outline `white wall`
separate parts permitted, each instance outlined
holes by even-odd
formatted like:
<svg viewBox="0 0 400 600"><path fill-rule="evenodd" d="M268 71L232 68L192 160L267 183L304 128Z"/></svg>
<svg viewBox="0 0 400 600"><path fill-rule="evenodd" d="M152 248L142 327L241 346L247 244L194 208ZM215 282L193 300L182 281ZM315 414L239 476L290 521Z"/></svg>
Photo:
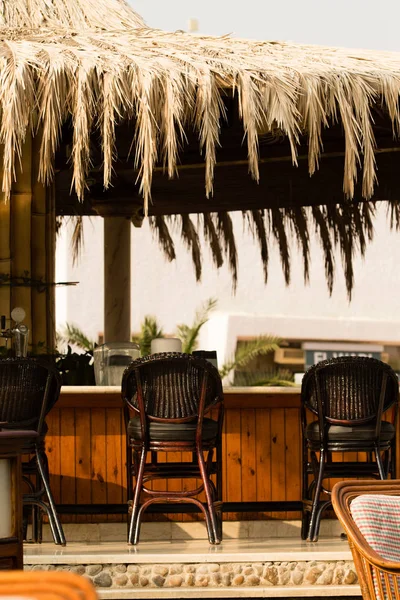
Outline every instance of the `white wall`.
<svg viewBox="0 0 400 600"><path fill-rule="evenodd" d="M390 50L399 50L399 40L398 25L400 17L400 3L396 0L382 0L378 3L374 0L247 0L243 2L231 0L169 0L128 0L133 8L142 15L149 26L168 30L186 29L190 18L197 17L200 27L200 32L209 35L220 35L231 34L246 38L277 40L289 40L301 43Z"/></svg>
<svg viewBox="0 0 400 600"><path fill-rule="evenodd" d="M140 229L132 228L132 329L137 332L145 314L155 314L167 333L173 333L177 324L183 322L190 323L201 304L210 297L218 297L218 308L209 327L205 327L202 337L202 348L218 348L222 354L232 351L233 337L271 333L285 337L312 339L333 339L394 342L400 341L400 317L399 310L400 284L400 234L390 230L386 217L386 211L382 205L375 223L375 239L368 248L365 260L359 257L355 259L355 286L352 302L348 301L340 258L336 261L338 266L333 295L329 296L324 275L323 258L316 241L312 241L311 253L312 257L310 284L305 286L303 281L302 260L296 248L292 248L292 280L289 287L285 286L276 245L271 253L269 281L265 286L258 247L248 234L243 233L241 215L235 215L234 219L239 255L239 281L236 295L232 295L231 277L226 265L218 273L213 266L207 248L203 252L203 275L201 283L196 283L191 259L176 233L177 261L168 264L146 224ZM96 337L103 329L103 223L100 217L85 219L84 234L85 243L79 266L72 267L68 240L71 232L64 227L58 241L57 258L57 271L70 281L80 281L78 286L57 289L57 322L59 326L68 321L79 325L89 336Z"/></svg>

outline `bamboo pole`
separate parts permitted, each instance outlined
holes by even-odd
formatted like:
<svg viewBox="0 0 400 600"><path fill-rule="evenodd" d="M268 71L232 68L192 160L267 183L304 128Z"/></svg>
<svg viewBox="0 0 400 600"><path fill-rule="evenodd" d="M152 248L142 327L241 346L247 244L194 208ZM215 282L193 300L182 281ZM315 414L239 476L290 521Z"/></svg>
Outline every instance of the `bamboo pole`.
<svg viewBox="0 0 400 600"><path fill-rule="evenodd" d="M36 135L32 143L32 203L31 226L31 275L33 279L47 281L47 260L46 251L47 233L46 229L47 223L47 203L48 191L45 186L38 181L41 135ZM52 349L52 344L49 350L47 346L48 311L47 302L48 298L47 289L41 289L33 287L31 290L32 300L32 342L34 352L46 352ZM54 281L53 277L50 281Z"/></svg>
<svg viewBox="0 0 400 600"><path fill-rule="evenodd" d="M56 245L56 231L55 186L54 181L46 190L46 282L55 283L55 267ZM56 318L55 295L55 287L53 285L46 288L47 332L46 342L48 351L53 352L56 346Z"/></svg>
<svg viewBox="0 0 400 600"><path fill-rule="evenodd" d="M13 184L11 198L11 237L10 241L11 253L11 275L17 277L26 276L31 278L31 230L32 182L32 138L28 135L22 151L21 163L16 168L16 180ZM32 344L32 321L31 298L31 286L16 287L11 288L11 307L20 306L26 311L25 323L30 330L29 343Z"/></svg>
<svg viewBox="0 0 400 600"><path fill-rule="evenodd" d="M10 240L11 220L10 201L6 202L4 193L0 192L0 273L6 275L11 275L11 257ZM5 315L8 319L10 316L10 287L6 286L0 286L0 316ZM3 152L1 147L0 152L0 179L2 176ZM3 338L0 338L0 346L5 346L7 341Z"/></svg>

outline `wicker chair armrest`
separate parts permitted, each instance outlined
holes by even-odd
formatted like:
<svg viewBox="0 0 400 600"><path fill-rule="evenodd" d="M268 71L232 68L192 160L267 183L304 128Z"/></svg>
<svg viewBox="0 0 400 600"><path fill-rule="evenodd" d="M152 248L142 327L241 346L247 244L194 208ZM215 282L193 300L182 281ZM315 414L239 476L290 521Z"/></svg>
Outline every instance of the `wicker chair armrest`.
<svg viewBox="0 0 400 600"><path fill-rule="evenodd" d="M386 560L373 549L362 534L353 519L350 512L350 505L352 500L356 497L362 494L380 494L400 496L400 480L379 480L373 481L351 480L347 480L335 484L332 490L332 503L334 510L348 537L350 545L354 545L355 549L363 556L365 560L374 566L391 574L396 575L400 575L400 562Z"/></svg>

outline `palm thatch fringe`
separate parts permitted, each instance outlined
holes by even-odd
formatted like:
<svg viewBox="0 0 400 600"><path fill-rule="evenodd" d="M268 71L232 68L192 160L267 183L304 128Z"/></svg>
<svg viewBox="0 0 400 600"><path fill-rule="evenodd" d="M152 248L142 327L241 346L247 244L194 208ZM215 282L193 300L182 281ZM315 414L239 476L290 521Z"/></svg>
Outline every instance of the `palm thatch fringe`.
<svg viewBox="0 0 400 600"><path fill-rule="evenodd" d="M329 292L332 293L335 273L335 252L340 252L349 300L354 286L353 260L357 251L364 255L368 242L373 239L373 226L372 222L375 211L375 204L371 202L355 203L349 201L335 206L318 206L295 209L271 209L247 211L243 213L245 227L259 246L264 278L267 284L271 244L276 243L279 250L283 272L286 283L290 284L292 240L296 242L302 251L304 279L305 283L309 282L310 258L310 237L314 230L321 245L324 257L326 279ZM237 287L239 261L232 221L229 213L212 213L198 216L197 227L188 215L180 216L181 224L181 236L191 252L197 280L201 279L201 249L199 235L203 231L204 240L210 249L214 264L219 269L227 258L232 277L233 290ZM151 228L157 232L160 244L168 260L175 258L175 246L165 217L150 218ZM389 203L393 226L399 227L400 217L399 205ZM169 218L170 227L174 227L176 220Z"/></svg>
<svg viewBox="0 0 400 600"><path fill-rule="evenodd" d="M219 268L223 265L223 257L219 239L212 217L209 213L203 213L203 232L205 240L207 241L210 247L212 255L213 260L216 267Z"/></svg>
<svg viewBox="0 0 400 600"><path fill-rule="evenodd" d="M145 25L143 19L123 0L6 0L0 0L0 27L25 28L32 29L43 27L59 29L60 26L81 29L109 28L118 30L123 29L141 28Z"/></svg>
<svg viewBox="0 0 400 600"><path fill-rule="evenodd" d="M72 216L68 218L74 226L72 237L71 240L71 244L73 264L74 265L76 264L82 251L84 242L83 223L83 216Z"/></svg>
<svg viewBox="0 0 400 600"><path fill-rule="evenodd" d="M221 124L225 116L223 99L226 94L236 94L247 145L249 172L258 181L259 137L272 136L278 130L290 140L292 161L296 165L298 142L302 133L308 137L310 175L317 171L322 147L322 130L340 121L344 131L345 155L343 187L346 198L352 199L359 168L362 172L362 193L365 200L372 197L376 181L375 150L372 109L378 105L390 116L394 136L400 130L400 53L338 49L281 43L194 36L183 32L167 33L145 28L141 19L121 0L7 0L0 3L0 143L4 148L2 190L9 197L17 163L26 136L42 129L39 178L46 184L53 178L53 158L60 141L61 126L70 119L74 132L71 155L74 188L81 199L84 195L90 163L90 140L93 133L99 134L102 144L104 163L104 188L110 186L115 155L115 125L122 120L133 119L136 125L132 146L133 165L138 169L138 178L146 212L151 196L153 170L157 164L164 165L170 177L174 177L185 132L197 131L205 162L205 186L207 195L212 194L214 169ZM285 235L280 223L286 218L271 214L273 228L279 239L286 278L288 278ZM307 252L306 239L302 240L303 251Z"/></svg>
<svg viewBox="0 0 400 600"><path fill-rule="evenodd" d="M181 223L181 236L183 240L186 244L188 249L191 250L193 264L195 269L196 277L197 282L201 279L202 267L201 249L200 244L199 236L194 225L192 221L188 215L180 215Z"/></svg>
<svg viewBox="0 0 400 600"><path fill-rule="evenodd" d="M154 217L149 217L150 228L157 234L159 243L166 257L169 262L173 261L176 257L175 249L173 240L171 236L167 225L165 221L165 217L161 216Z"/></svg>
<svg viewBox="0 0 400 600"><path fill-rule="evenodd" d="M225 254L228 259L229 266L232 276L233 291L236 290L238 278L238 257L232 221L229 213L219 212L217 214L218 232L222 237L224 244L224 250Z"/></svg>

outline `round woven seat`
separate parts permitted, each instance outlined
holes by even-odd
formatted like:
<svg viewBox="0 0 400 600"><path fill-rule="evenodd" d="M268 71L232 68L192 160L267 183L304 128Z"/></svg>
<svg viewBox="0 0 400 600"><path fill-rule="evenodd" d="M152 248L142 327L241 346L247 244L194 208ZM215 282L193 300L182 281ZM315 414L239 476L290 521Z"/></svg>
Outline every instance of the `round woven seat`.
<svg viewBox="0 0 400 600"><path fill-rule="evenodd" d="M197 422L173 423L161 423L152 421L149 425L149 436L152 441L187 441L194 442L196 434ZM206 418L203 420L202 437L203 441L210 441L215 440L218 433L218 423L211 419ZM136 417L129 421L127 430L130 437L136 440L141 440L142 436L140 418Z"/></svg>

